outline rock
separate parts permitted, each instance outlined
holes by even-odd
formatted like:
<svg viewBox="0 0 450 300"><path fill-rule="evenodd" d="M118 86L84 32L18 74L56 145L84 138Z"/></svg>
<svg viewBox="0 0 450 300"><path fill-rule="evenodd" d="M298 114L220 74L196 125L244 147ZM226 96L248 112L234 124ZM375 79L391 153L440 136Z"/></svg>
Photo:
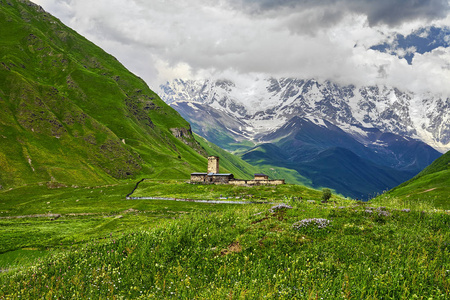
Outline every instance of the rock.
<svg viewBox="0 0 450 300"><path fill-rule="evenodd" d="M280 205L276 205L271 208L270 209L269 211L273 213L274 212L278 210L286 209L290 209L294 208L290 206L285 204L278 204Z"/></svg>

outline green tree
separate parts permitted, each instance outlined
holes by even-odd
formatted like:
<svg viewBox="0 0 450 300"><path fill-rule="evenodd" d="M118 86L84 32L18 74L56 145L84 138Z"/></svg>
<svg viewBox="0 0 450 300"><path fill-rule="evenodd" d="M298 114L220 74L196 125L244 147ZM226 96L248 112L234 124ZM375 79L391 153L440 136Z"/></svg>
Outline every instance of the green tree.
<svg viewBox="0 0 450 300"><path fill-rule="evenodd" d="M331 198L332 194L330 189L326 188L325 187L322 191L322 198L324 202L326 202Z"/></svg>

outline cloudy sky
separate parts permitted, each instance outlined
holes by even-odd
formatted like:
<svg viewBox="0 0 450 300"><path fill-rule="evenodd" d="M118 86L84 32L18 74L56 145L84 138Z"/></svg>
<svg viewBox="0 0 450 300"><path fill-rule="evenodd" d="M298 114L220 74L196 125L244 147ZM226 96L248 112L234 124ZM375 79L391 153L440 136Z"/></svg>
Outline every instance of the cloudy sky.
<svg viewBox="0 0 450 300"><path fill-rule="evenodd" d="M440 47L424 54L416 53L410 65L401 55L371 50L371 46L386 42L393 42L393 36L398 33L406 35L425 26L450 27L450 0L235 0L32 0L68 25L116 57L130 70L146 80L150 87L156 89L161 83L176 78L228 78L236 80L244 80L264 76L289 76L301 78L315 78L319 80L331 80L341 84L365 85L370 84L386 84L418 92L427 91L450 94L450 48ZM411 48L404 51L415 51Z"/></svg>

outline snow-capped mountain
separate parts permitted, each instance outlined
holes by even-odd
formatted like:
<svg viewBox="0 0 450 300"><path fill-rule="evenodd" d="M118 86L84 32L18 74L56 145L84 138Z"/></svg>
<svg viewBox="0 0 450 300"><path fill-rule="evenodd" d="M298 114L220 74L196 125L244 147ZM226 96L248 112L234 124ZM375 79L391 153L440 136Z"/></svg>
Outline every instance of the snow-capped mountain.
<svg viewBox="0 0 450 300"><path fill-rule="evenodd" d="M211 110L220 115L227 116L228 120L223 125L231 130L230 134L236 138L243 138L258 141L267 141L266 136L283 125L295 116L308 119L320 125L326 120L364 141L365 132L360 128L376 128L384 132L394 133L407 138L418 139L430 145L441 152L450 151L450 98L431 94L418 95L410 92L401 91L395 88L382 86L370 86L358 88L354 86L341 86L328 81L305 80L288 78L256 79L252 84L240 84L227 80L206 81L176 80L161 86L161 96L169 104L176 109L187 111L187 106L205 111Z"/></svg>
<svg viewBox="0 0 450 300"><path fill-rule="evenodd" d="M343 86L327 81L305 80L289 78L260 78L251 82L235 83L229 80L184 81L176 80L161 86L160 96L190 122L195 132L225 149L240 150L243 159L255 165L264 166L274 166L293 170L310 181L313 187L329 186L344 195L365 199L372 195L394 187L412 177L441 155L436 149L443 151L450 150L450 99L430 94L419 95L383 86L369 86L365 87Z"/></svg>

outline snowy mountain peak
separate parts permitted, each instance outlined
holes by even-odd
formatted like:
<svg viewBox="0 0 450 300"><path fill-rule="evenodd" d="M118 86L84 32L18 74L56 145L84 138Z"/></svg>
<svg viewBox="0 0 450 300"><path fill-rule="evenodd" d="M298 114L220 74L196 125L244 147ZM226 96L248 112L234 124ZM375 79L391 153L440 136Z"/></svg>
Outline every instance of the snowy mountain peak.
<svg viewBox="0 0 450 300"><path fill-rule="evenodd" d="M409 138L419 139L442 152L450 150L450 99L430 94L420 95L399 90L393 87L379 86L367 86L358 88L352 85L342 86L329 81L318 81L313 79L277 78L272 77L243 83L236 83L230 80L207 80L203 81L183 80L176 80L161 86L161 96L168 103L172 105L177 102L196 102L229 116L228 122L240 123L232 135L239 136L239 126L246 129L242 135L255 141L279 128L295 116L306 118L317 124L327 121L350 133L358 135L359 128L376 128L384 132L394 133ZM228 123L227 128L233 127Z"/></svg>

